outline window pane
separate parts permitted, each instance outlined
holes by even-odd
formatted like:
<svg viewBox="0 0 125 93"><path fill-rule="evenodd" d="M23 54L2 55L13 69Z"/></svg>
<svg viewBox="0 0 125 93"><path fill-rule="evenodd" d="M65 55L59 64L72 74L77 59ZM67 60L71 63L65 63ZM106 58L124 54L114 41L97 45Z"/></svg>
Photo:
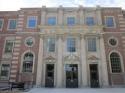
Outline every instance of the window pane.
<svg viewBox="0 0 125 93"><path fill-rule="evenodd" d="M31 28L35 28L37 24L37 20L36 17L28 17L28 27Z"/></svg>
<svg viewBox="0 0 125 93"><path fill-rule="evenodd" d="M11 40L6 40L5 49L5 51L3 52L8 53L12 53L13 45L13 41Z"/></svg>
<svg viewBox="0 0 125 93"><path fill-rule="evenodd" d="M49 17L47 22L49 26L50 25L56 25L56 17Z"/></svg>
<svg viewBox="0 0 125 93"><path fill-rule="evenodd" d="M88 26L92 26L96 23L94 23L94 18L92 17L87 17L86 19L86 23Z"/></svg>
<svg viewBox="0 0 125 93"><path fill-rule="evenodd" d="M68 38L67 41L67 51L70 52L76 52L76 42L75 38Z"/></svg>
<svg viewBox="0 0 125 93"><path fill-rule="evenodd" d="M3 20L1 18L0 20L0 29L2 29L3 24Z"/></svg>
<svg viewBox="0 0 125 93"><path fill-rule="evenodd" d="M55 52L55 38L48 38L47 41L47 48L48 52Z"/></svg>
<svg viewBox="0 0 125 93"><path fill-rule="evenodd" d="M88 51L92 51L92 52L96 51L96 38L88 38Z"/></svg>
<svg viewBox="0 0 125 93"><path fill-rule="evenodd" d="M121 62L120 57L117 53L113 53L110 55L111 67L112 69L112 73L120 73L121 71Z"/></svg>
<svg viewBox="0 0 125 93"><path fill-rule="evenodd" d="M113 17L106 17L106 21L105 19L106 24L104 24L108 27L114 27L114 24Z"/></svg>
<svg viewBox="0 0 125 93"><path fill-rule="evenodd" d="M8 79L9 74L10 66L9 64L2 64L1 69L1 76L0 74L1 77L0 78L3 79Z"/></svg>
<svg viewBox="0 0 125 93"><path fill-rule="evenodd" d="M23 72L32 72L33 62L33 54L31 53L27 53L24 55L23 64Z"/></svg>
<svg viewBox="0 0 125 93"><path fill-rule="evenodd" d="M75 23L75 18L73 17L68 17L67 20L67 25L74 25Z"/></svg>
<svg viewBox="0 0 125 93"><path fill-rule="evenodd" d="M17 22L15 21L17 20L9 20L9 29L16 29Z"/></svg>

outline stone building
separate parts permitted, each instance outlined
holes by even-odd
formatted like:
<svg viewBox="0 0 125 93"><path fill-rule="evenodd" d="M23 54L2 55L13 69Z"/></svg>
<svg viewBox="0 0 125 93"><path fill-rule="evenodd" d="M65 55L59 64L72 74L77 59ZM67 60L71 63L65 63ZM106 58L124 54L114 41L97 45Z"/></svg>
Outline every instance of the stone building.
<svg viewBox="0 0 125 93"><path fill-rule="evenodd" d="M65 87L69 88L86 87L102 87L125 86L125 69L124 71L125 64L124 60L125 52L124 54L125 48L125 37L124 33L125 29L125 12L121 8L115 7L99 7L101 6L93 7L81 7L83 6L75 7L61 7L63 6L55 7L51 7L51 8L43 6L42 8L22 8L17 11L1 11L0 14L0 75L0 82L23 82L27 85L34 85L40 87Z"/></svg>

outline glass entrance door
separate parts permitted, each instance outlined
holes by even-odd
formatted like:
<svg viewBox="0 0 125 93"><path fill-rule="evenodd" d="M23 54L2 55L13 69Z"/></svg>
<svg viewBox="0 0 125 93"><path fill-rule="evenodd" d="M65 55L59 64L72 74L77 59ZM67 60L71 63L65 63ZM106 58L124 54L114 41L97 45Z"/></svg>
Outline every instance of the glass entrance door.
<svg viewBox="0 0 125 93"><path fill-rule="evenodd" d="M90 79L91 87L94 88L99 87L99 83L98 70L98 65L96 64L91 64L89 65L90 69Z"/></svg>
<svg viewBox="0 0 125 93"><path fill-rule="evenodd" d="M65 65L66 77L66 87L69 88L77 88L78 86L78 65L76 64L67 64Z"/></svg>
<svg viewBox="0 0 125 93"><path fill-rule="evenodd" d="M46 70L45 83L45 87L54 87L54 64L46 64Z"/></svg>

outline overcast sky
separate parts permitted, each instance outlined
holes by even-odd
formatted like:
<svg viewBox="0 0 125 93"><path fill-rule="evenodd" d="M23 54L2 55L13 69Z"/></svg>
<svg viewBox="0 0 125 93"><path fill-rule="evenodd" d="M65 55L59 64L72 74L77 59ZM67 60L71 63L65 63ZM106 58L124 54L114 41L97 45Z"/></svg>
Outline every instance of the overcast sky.
<svg viewBox="0 0 125 93"><path fill-rule="evenodd" d="M121 8L125 9L125 0L0 0L0 11L6 11L19 10L20 8L27 7L42 7L44 5L48 7L58 7L60 5L64 6L71 7L75 6L76 7L80 5L87 6L94 6L98 5L103 6L108 6L113 7L111 6L116 7L123 7Z"/></svg>

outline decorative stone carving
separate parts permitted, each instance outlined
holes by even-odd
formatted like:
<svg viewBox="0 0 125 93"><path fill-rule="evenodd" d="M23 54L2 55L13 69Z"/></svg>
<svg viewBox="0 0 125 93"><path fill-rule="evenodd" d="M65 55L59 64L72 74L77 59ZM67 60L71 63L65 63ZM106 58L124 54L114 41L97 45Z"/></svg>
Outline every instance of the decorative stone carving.
<svg viewBox="0 0 125 93"><path fill-rule="evenodd" d="M50 56L46 58L45 57L45 62L55 62L55 58L51 56Z"/></svg>
<svg viewBox="0 0 125 93"><path fill-rule="evenodd" d="M99 58L94 55L92 55L88 57L88 60L99 60Z"/></svg>
<svg viewBox="0 0 125 93"><path fill-rule="evenodd" d="M79 61L79 57L74 54L70 54L70 55L64 57L64 61L65 61L68 62L66 61L71 62L78 62Z"/></svg>

